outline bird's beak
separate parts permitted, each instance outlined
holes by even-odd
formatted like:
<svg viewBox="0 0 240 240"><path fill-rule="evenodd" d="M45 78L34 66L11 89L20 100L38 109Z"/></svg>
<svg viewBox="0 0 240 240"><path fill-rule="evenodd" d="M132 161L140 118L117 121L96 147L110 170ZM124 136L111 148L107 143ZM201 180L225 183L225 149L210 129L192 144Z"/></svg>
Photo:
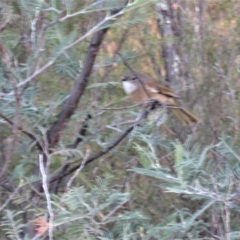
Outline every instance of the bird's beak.
<svg viewBox="0 0 240 240"><path fill-rule="evenodd" d="M126 81L127 80L126 77L124 77L120 80L122 81Z"/></svg>

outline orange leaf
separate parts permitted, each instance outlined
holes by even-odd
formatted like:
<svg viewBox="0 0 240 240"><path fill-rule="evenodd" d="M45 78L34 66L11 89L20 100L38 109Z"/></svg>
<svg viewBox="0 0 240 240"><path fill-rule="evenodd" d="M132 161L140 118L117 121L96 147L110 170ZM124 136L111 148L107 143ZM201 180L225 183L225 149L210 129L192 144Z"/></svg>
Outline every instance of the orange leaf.
<svg viewBox="0 0 240 240"><path fill-rule="evenodd" d="M34 225L37 226L35 230L40 234L41 237L49 228L49 223L42 217L38 217L38 218L34 220Z"/></svg>

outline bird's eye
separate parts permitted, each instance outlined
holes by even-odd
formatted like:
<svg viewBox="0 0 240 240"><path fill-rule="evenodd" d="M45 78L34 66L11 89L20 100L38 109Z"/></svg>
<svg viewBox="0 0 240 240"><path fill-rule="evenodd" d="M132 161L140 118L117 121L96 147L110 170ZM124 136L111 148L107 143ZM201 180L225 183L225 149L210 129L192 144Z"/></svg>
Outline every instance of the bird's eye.
<svg viewBox="0 0 240 240"><path fill-rule="evenodd" d="M136 80L137 79L134 75L134 77L132 77L132 80Z"/></svg>

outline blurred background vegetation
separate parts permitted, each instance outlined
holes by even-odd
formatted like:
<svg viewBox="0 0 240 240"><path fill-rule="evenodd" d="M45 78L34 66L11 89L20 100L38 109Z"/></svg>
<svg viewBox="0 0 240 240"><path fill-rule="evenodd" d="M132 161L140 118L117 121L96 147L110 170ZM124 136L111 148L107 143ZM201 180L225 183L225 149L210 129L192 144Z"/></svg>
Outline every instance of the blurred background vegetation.
<svg viewBox="0 0 240 240"><path fill-rule="evenodd" d="M239 186L240 161L239 134L240 48L239 44L240 28L240 2L235 0L139 0L132 1L118 0L61 0L2 0L0 4L0 94L0 214L1 220L0 239L199 239L240 239L240 219ZM142 109L133 104L123 91L120 78L129 70L124 61L134 70L150 74L161 82L169 85L181 98L181 104L198 116L202 122L196 126L184 126L162 109L153 113L137 127L136 120ZM156 127L156 120L161 117L161 125Z"/></svg>

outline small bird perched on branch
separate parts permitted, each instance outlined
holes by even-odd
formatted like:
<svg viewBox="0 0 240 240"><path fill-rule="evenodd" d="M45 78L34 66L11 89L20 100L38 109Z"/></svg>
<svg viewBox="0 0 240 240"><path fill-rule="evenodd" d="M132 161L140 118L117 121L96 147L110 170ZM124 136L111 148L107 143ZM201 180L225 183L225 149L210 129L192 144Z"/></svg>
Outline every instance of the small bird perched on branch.
<svg viewBox="0 0 240 240"><path fill-rule="evenodd" d="M123 87L127 95L131 98L133 102L138 103L145 103L151 100L157 100L161 105L171 109L175 116L180 120L183 125L187 125L196 124L200 122L200 121L196 116L180 106L176 99L179 98L169 87L161 84L156 80L150 76L139 72L133 71L126 73L122 80Z"/></svg>

